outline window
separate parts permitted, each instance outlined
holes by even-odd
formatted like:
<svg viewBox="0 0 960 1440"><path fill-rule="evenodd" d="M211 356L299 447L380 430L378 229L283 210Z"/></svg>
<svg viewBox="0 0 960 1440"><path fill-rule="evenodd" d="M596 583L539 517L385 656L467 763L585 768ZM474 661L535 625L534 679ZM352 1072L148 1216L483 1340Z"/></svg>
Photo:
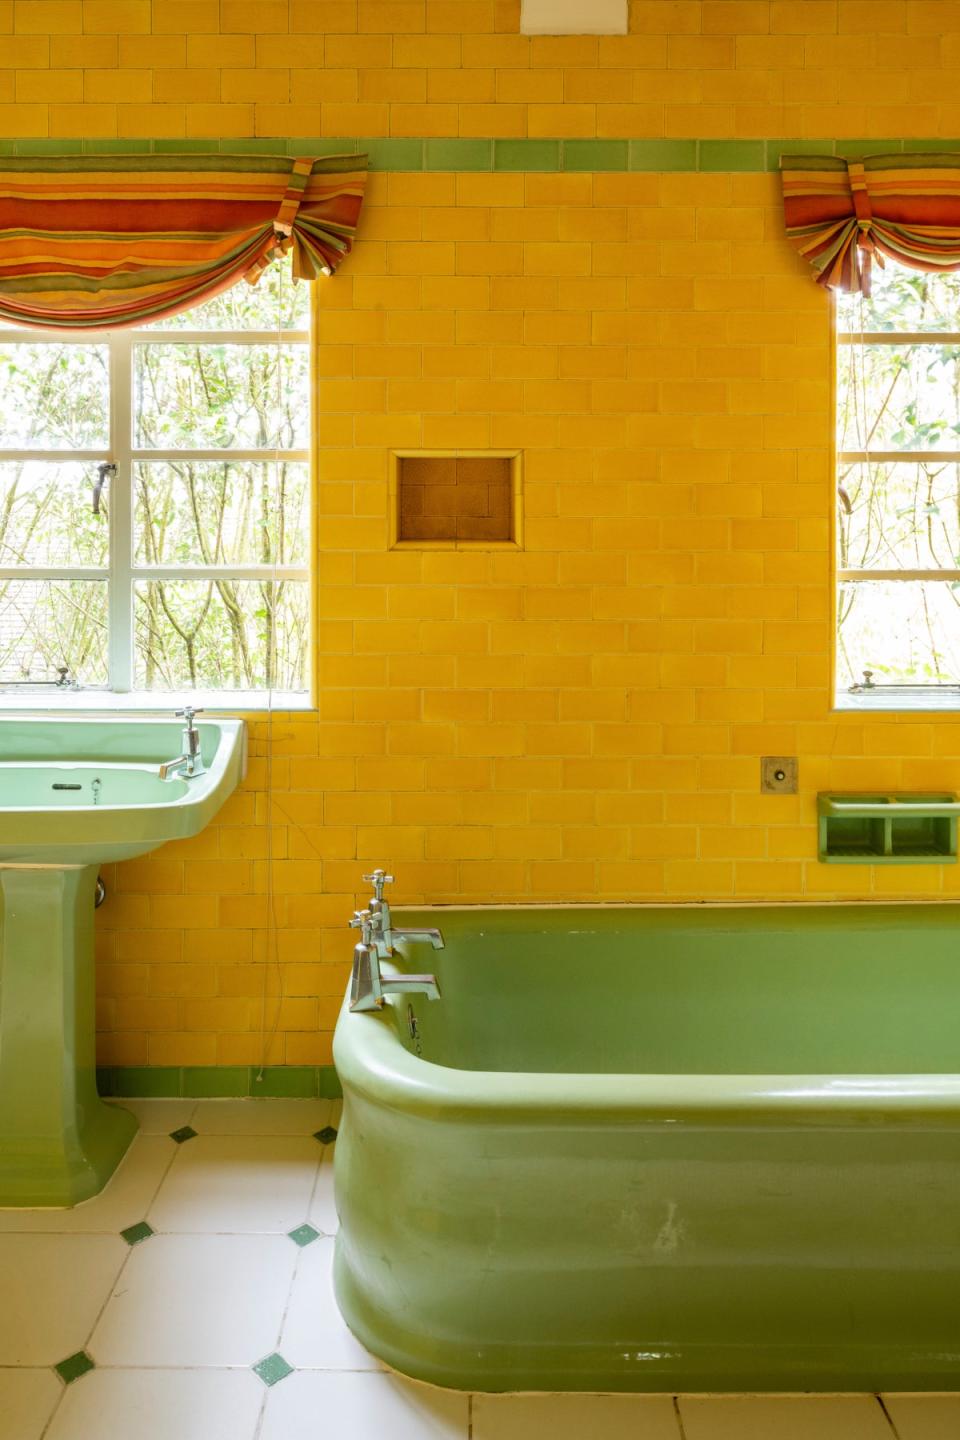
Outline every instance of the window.
<svg viewBox="0 0 960 1440"><path fill-rule="evenodd" d="M256 287L238 285L200 307L142 329L96 333L0 329L0 688L50 683L63 666L84 689L136 692L306 692L309 685L309 535L310 477L309 286L293 284L288 263L269 267Z"/></svg>
<svg viewBox="0 0 960 1440"><path fill-rule="evenodd" d="M887 260L884 270L874 266L872 298L842 295L837 302L837 556L838 590L837 667L838 704L960 708L960 545L960 274L935 275L909 270Z"/></svg>

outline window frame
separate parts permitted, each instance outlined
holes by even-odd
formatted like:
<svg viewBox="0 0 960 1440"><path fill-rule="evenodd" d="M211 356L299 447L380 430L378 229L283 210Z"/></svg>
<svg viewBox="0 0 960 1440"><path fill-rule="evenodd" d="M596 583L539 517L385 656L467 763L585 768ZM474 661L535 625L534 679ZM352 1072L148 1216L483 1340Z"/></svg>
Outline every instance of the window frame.
<svg viewBox="0 0 960 1440"><path fill-rule="evenodd" d="M107 346L110 399L108 445L104 448L0 448L0 460L90 464L92 493L95 465L105 462L117 466L109 481L109 549L107 566L0 566L0 579L105 581L108 595L107 684L55 691L56 708L69 697L73 709L86 697L105 701L110 709L130 701L138 708L165 708L186 694L199 695L213 708L266 707L277 697L285 708L313 708L316 666L316 565L193 565L145 566L134 561L134 467L139 461L237 461L301 463L308 467L308 558L316 555L316 298L311 285L308 329L192 329L155 326L100 330L48 330L0 325L0 344ZM304 690L144 690L135 687L135 588L138 581L149 580L289 580L307 584L309 623L308 654ZM307 347L310 397L310 434L307 448L174 447L147 448L134 445L134 349L144 344L257 346L292 344ZM17 694L0 682L0 708L37 708L37 694Z"/></svg>
<svg viewBox="0 0 960 1440"><path fill-rule="evenodd" d="M960 330L899 331L841 330L838 296L831 305L833 370L831 506L833 626L832 637L832 672L833 708L838 712L901 711L906 713L960 711L960 683L895 682L842 688L838 680L840 586L845 583L872 582L960 582L960 568L865 568L840 566L837 494L843 464L919 463L931 457L944 463L960 463L960 449L846 450L839 448L838 435L840 358L843 350L854 345L879 345L900 346L915 344L960 346Z"/></svg>

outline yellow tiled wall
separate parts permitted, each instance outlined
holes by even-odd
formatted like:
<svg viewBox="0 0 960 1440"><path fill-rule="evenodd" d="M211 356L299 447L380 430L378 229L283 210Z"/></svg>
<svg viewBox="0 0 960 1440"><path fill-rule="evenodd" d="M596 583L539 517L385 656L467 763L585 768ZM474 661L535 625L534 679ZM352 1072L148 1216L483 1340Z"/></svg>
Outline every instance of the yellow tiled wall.
<svg viewBox="0 0 960 1440"><path fill-rule="evenodd" d="M374 174L356 252L319 294L319 714L253 720L250 779L206 833L116 870L100 917L101 1059L108 1064L326 1063L352 939L344 924L362 890L359 872L381 861L398 874L397 897L414 902L929 896L960 893L960 867L818 866L813 795L819 788L956 787L960 726L945 718L836 716L830 709L831 340L828 302L783 240L776 177L768 174ZM233 134L826 136L959 134L960 6L924 0L641 0L628 39L521 40L510 0L43 0L0 1L0 135L228 135ZM390 449L524 450L524 550L387 551ZM759 794L760 755L800 756L799 797Z"/></svg>
<svg viewBox="0 0 960 1440"><path fill-rule="evenodd" d="M519 0L0 0L0 136L104 137L345 136L583 137L956 136L960 133L960 10L953 0L631 0L629 37L521 37L518 33Z"/></svg>

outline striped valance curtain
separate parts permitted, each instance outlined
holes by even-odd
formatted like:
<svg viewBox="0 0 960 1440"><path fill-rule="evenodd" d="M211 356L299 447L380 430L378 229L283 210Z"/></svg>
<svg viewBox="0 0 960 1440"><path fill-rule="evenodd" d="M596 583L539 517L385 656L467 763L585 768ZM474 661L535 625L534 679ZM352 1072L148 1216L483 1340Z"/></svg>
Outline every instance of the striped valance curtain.
<svg viewBox="0 0 960 1440"><path fill-rule="evenodd" d="M309 280L334 271L353 245L366 179L366 156L350 155L318 159L217 154L90 157L19 157L0 160L0 321L42 328L115 328L141 324L191 308L243 279L253 283L275 256L292 249L294 276Z"/></svg>
<svg viewBox="0 0 960 1440"><path fill-rule="evenodd" d="M784 156L781 162L786 228L789 239L813 267L818 283L833 288L869 295L871 258L888 256L911 268L928 271L950 271L960 268L960 155L954 154L877 155L857 161L815 156Z"/></svg>

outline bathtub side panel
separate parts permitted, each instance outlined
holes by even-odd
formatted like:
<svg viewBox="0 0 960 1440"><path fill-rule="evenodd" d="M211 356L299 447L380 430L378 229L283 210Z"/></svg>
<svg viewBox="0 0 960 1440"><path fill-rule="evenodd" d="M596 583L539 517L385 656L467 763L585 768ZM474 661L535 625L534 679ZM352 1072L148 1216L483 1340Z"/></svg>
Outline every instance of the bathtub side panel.
<svg viewBox="0 0 960 1440"><path fill-rule="evenodd" d="M387 1362L418 1378L463 1388L612 1390L954 1388L960 1380L960 1130L861 1124L844 1128L586 1124L555 1112L538 1124L498 1117L414 1115L371 1100L348 1086L335 1172L341 1222L335 1283L341 1308L358 1337Z"/></svg>

